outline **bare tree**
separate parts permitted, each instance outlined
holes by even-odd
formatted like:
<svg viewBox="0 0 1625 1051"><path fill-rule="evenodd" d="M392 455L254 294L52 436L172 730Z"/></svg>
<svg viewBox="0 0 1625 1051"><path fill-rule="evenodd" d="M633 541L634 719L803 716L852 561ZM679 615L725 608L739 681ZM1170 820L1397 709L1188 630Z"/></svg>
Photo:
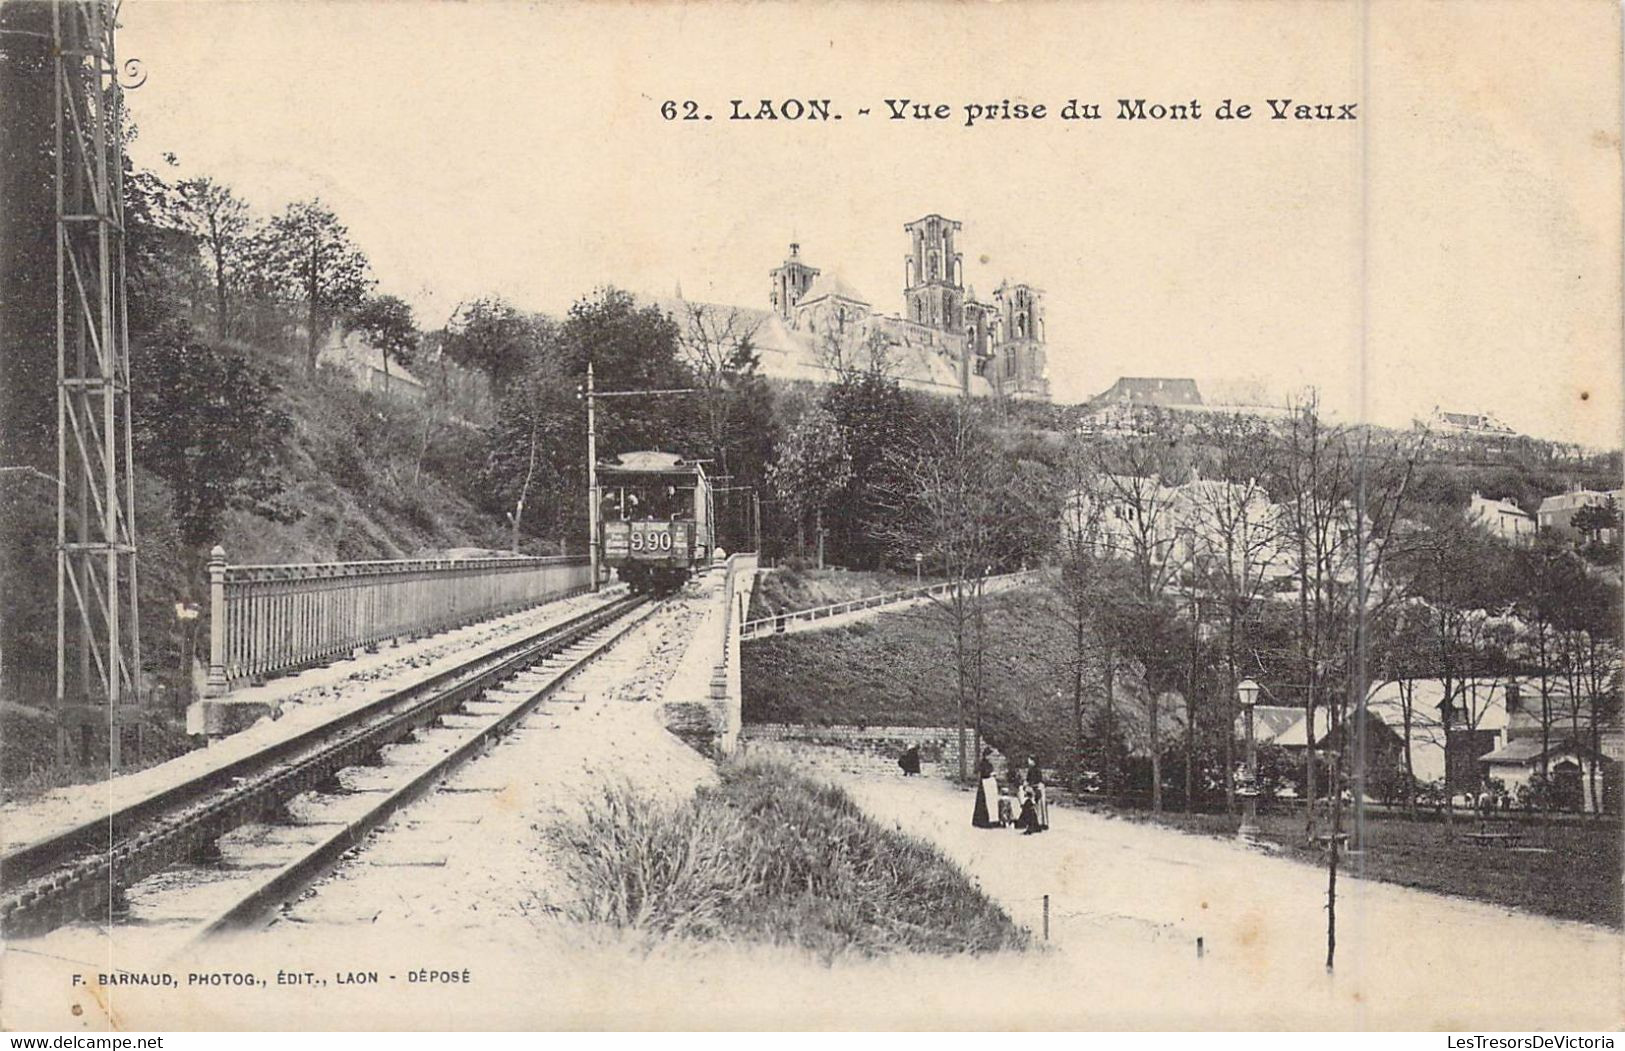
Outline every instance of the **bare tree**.
<svg viewBox="0 0 1625 1051"><path fill-rule="evenodd" d="M1064 491L1059 553L1060 571L1054 582L1069 613L1068 633L1073 643L1069 677L1072 695L1072 720L1075 737L1075 786L1082 787L1088 736L1085 697L1086 674L1093 647L1093 620L1099 608L1096 598L1100 582L1101 518L1106 501L1102 499L1096 460L1089 449L1074 445L1062 460L1060 478Z"/></svg>
<svg viewBox="0 0 1625 1051"><path fill-rule="evenodd" d="M980 741L985 659L984 576L999 554L1002 538L999 493L1004 483L1004 466L979 418L979 409L968 400L959 400L946 412L924 421L921 429L906 444L888 453L894 490L884 495L891 508L885 539L893 551L907 558L920 551L927 564L940 569L951 583L947 595L930 600L948 617L954 637L960 780L968 779L969 729L973 728Z"/></svg>
<svg viewBox="0 0 1625 1051"><path fill-rule="evenodd" d="M197 237L212 268L215 296L216 334L222 341L233 334L234 309L231 301L240 284L252 233L253 221L247 204L236 196L230 188L205 176L180 182L177 187L180 197L180 214L187 229Z"/></svg>
<svg viewBox="0 0 1625 1051"><path fill-rule="evenodd" d="M1267 475L1275 448L1265 424L1256 418L1233 416L1209 420L1199 440L1209 455L1204 477L1184 487L1180 517L1193 548L1189 554L1203 570L1203 583L1212 594L1222 619L1226 687L1219 694L1223 735L1226 804L1231 812L1235 806L1234 705L1243 665L1254 663L1243 658L1258 601L1263 597L1272 570L1280 567L1283 560L1284 520L1261 479Z"/></svg>
<svg viewBox="0 0 1625 1051"><path fill-rule="evenodd" d="M758 363L754 341L761 324L761 318L735 307L725 307L683 300L678 307L678 356L691 370L700 389L708 439L722 476L729 475L728 437L734 400L731 389L737 378L754 371Z"/></svg>

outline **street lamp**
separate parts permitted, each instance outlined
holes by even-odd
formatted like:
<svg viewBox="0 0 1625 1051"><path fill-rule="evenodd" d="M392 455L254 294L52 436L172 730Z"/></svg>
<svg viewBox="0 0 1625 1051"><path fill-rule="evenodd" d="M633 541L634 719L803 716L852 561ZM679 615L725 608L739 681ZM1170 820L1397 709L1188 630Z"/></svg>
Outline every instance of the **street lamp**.
<svg viewBox="0 0 1625 1051"><path fill-rule="evenodd" d="M1261 688L1257 682L1249 678L1238 683L1236 688L1239 702L1244 714L1245 724L1245 753L1246 769L1244 785L1238 792L1244 800L1243 816L1238 832L1238 838L1247 843L1253 842L1257 836L1257 761L1254 724L1254 707Z"/></svg>

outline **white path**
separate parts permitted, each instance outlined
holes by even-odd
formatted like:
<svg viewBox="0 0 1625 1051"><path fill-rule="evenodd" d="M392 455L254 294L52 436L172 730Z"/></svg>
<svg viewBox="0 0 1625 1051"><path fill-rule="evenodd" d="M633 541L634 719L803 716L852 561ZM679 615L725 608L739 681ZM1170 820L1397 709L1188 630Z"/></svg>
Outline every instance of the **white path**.
<svg viewBox="0 0 1625 1051"><path fill-rule="evenodd" d="M1247 850L1236 843L1055 807L1051 831L1031 838L1003 830L971 828L972 796L936 781L890 778L847 780L848 789L870 815L937 844L1023 923L1040 930L1042 894L1051 894L1053 943L1085 984L1122 989L1113 995L1139 1001L1148 987L1162 991L1162 1006L1144 1005L1169 1026L1297 1028L1614 1029L1622 1023L1621 938L1617 931L1543 918L1374 881L1340 879L1337 970L1324 974L1326 872L1308 865ZM1197 960L1196 938L1204 940L1205 955Z"/></svg>

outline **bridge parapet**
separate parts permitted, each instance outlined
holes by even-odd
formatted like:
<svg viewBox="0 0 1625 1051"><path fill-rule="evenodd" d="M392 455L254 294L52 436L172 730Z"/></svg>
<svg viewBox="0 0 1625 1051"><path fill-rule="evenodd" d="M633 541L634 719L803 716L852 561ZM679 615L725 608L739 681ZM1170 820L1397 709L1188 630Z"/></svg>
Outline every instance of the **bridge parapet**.
<svg viewBox="0 0 1625 1051"><path fill-rule="evenodd" d="M551 601L587 589L591 572L586 556L421 559L274 565L229 565L223 547L216 546L210 560L210 653L207 693L218 697L239 685L353 655L356 649L396 639L430 634Z"/></svg>
<svg viewBox="0 0 1625 1051"><path fill-rule="evenodd" d="M698 627L665 692L665 718L669 728L707 754L728 755L736 749L742 720L742 694L739 650L743 626L755 580L757 555L750 553L730 556L705 618Z"/></svg>

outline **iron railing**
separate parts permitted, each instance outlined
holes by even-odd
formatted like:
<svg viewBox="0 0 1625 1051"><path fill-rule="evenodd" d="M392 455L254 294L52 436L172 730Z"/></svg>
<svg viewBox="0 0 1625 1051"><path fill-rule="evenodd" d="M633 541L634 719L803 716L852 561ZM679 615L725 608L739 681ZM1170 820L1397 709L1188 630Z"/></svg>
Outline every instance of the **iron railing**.
<svg viewBox="0 0 1625 1051"><path fill-rule="evenodd" d="M350 656L358 649L397 639L425 635L554 600L588 588L591 570L585 556L401 560L281 565L228 565L223 548L216 546L210 560L210 657L207 692L215 697L245 683Z"/></svg>
<svg viewBox="0 0 1625 1051"><path fill-rule="evenodd" d="M950 594L960 582L950 580L908 589L864 597L802 610L781 612L747 621L743 625L741 637L746 640L787 631L792 624L805 623L870 609ZM1037 570L1026 570L979 578L984 589L991 585L996 589L1036 575ZM965 581L968 586L975 581Z"/></svg>

